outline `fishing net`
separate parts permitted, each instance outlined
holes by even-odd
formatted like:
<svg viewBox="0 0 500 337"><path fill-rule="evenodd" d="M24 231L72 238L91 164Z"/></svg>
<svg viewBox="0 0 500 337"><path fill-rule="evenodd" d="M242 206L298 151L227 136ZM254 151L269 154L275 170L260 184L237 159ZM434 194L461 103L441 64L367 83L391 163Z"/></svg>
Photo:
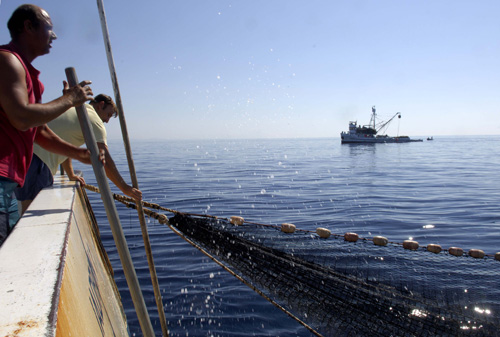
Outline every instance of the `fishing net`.
<svg viewBox="0 0 500 337"><path fill-rule="evenodd" d="M500 260L488 254L485 258L475 258L465 255L455 256L446 252L435 254L421 247L415 250L407 250L395 242L384 246L374 245L374 241L362 238L355 242L346 241L344 235L333 235L327 238L322 238L312 231L298 230L293 233L284 233L277 227L244 221L241 225L235 225L228 219L212 216L183 213L143 201L144 207L171 212L176 215L168 219L165 215L145 208L145 213L168 226L235 276L306 327L314 334L328 336L500 336ZM114 198L129 207L136 208L129 198L115 194ZM98 192L96 188L86 184L86 188Z"/></svg>
<svg viewBox="0 0 500 337"><path fill-rule="evenodd" d="M169 220L170 224L202 249L226 266L246 283L283 308L317 335L338 336L500 336L500 295L499 278L500 262L491 258L477 259L465 256L457 257L445 253L435 254L424 250L408 251L397 245L377 246L370 241L347 242L340 236L332 236L326 239L309 232L282 233L278 228L249 224L235 226L226 219L208 218L177 214Z"/></svg>

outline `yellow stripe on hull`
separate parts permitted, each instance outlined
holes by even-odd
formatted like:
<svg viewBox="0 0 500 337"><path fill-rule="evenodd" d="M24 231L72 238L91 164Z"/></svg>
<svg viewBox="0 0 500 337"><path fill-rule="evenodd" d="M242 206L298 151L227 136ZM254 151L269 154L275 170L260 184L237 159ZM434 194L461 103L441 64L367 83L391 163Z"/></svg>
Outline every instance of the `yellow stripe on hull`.
<svg viewBox="0 0 500 337"><path fill-rule="evenodd" d="M4 244L0 248L0 336L128 336L127 324L119 294L113 279L111 267L99 237L98 229L84 192L77 188L74 183L57 176L53 187L43 190L33 202Z"/></svg>

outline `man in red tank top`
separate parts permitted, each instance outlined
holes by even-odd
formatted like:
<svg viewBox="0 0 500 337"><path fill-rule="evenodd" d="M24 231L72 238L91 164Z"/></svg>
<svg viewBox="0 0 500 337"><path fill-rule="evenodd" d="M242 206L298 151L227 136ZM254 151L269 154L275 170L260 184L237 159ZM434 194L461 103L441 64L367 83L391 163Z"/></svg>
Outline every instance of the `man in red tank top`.
<svg viewBox="0 0 500 337"><path fill-rule="evenodd" d="M57 117L73 106L78 106L93 98L89 81L84 81L76 86L70 88L67 82L63 82L63 96L42 105L41 98L43 91L43 84L38 80L39 72L31 64L36 57L49 53L52 41L56 39L50 17L46 11L36 5L22 5L15 10L8 22L8 26L12 41L7 45L0 46L0 105L0 246L18 220L17 202L13 194L15 188L24 184L25 176L31 161L34 142L52 152L58 153L90 164L89 152L85 149L81 149L63 141L44 124Z"/></svg>

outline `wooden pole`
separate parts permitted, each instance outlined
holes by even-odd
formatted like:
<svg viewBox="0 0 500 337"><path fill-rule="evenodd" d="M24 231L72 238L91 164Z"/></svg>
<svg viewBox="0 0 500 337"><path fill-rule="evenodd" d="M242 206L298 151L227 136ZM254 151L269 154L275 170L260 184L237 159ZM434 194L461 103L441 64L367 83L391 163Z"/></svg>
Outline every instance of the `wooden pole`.
<svg viewBox="0 0 500 337"><path fill-rule="evenodd" d="M104 167L99 160L99 152L92 128L91 128L85 105L76 108L86 145L91 154L91 161L98 185L101 191L101 197L104 204L107 215L115 242L120 258L135 308L141 327L144 336L154 336L154 332L142 294L125 238L118 215L117 211L105 172ZM66 75L70 86L74 86L78 84L76 72L74 68L66 68Z"/></svg>
<svg viewBox="0 0 500 337"><path fill-rule="evenodd" d="M97 0L97 4L99 11L105 46L115 97L122 134L124 144L133 188L139 189L134 162L132 158L132 153L129 140L127 127L124 114L113 57L111 47L107 25L106 17L102 0ZM168 337L168 329L160 290L152 252L143 208L142 202L136 200L138 214L149 267L153 287L163 336Z"/></svg>

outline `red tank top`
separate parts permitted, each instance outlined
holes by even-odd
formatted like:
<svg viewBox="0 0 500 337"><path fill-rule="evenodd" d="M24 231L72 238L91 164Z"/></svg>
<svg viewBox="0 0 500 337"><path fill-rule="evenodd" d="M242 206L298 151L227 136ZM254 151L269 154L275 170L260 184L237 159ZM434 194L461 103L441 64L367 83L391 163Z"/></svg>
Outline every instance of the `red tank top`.
<svg viewBox="0 0 500 337"><path fill-rule="evenodd" d="M32 128L25 131L20 131L13 127L0 104L0 176L10 179L16 182L21 186L23 186L26 174L31 162L33 151L33 145L37 128ZM0 51L6 51L11 53L17 57L25 69L27 89L30 104L37 103L41 103L41 97L44 90L44 86L39 79L40 72L29 63L25 61L21 55L17 53L16 48L11 44L0 46Z"/></svg>

